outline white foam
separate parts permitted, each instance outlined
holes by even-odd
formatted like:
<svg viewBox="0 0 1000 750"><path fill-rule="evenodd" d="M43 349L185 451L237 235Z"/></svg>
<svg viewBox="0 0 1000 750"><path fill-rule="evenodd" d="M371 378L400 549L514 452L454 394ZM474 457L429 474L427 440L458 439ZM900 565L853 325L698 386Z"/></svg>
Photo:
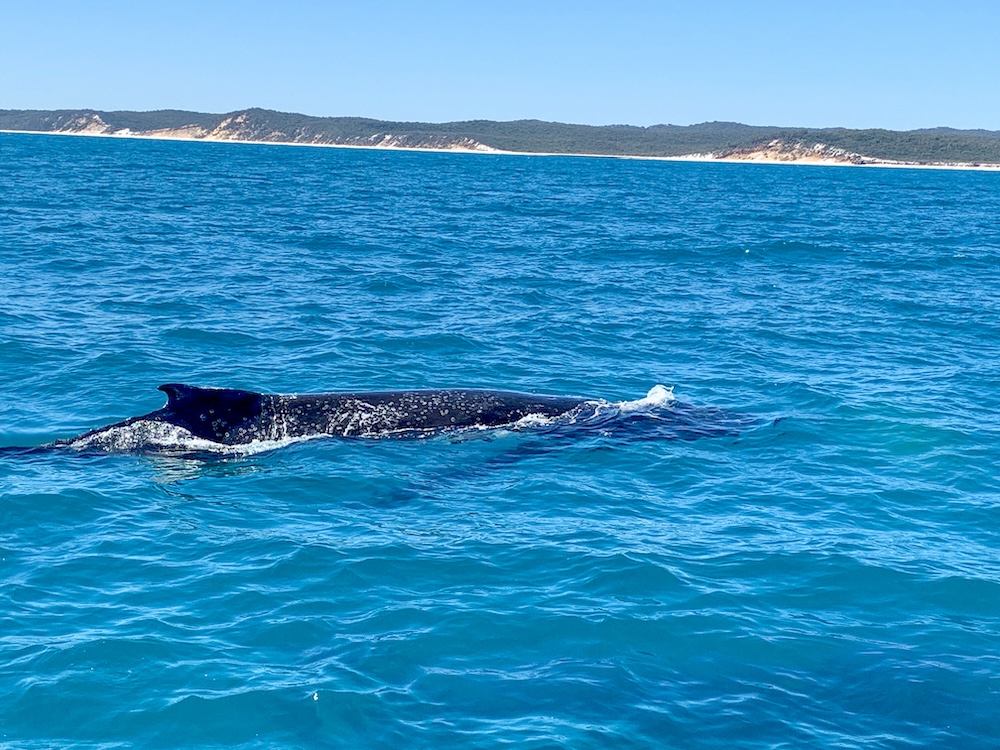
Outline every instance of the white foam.
<svg viewBox="0 0 1000 750"><path fill-rule="evenodd" d="M215 443L197 437L184 428L165 422L153 420L137 420L127 424L111 426L70 442L69 447L79 450L96 449L112 452L126 452L153 449L164 449L190 445L194 443L204 444L190 450L210 450Z"/></svg>
<svg viewBox="0 0 1000 750"><path fill-rule="evenodd" d="M509 428L514 430L535 428L540 427L547 426L552 424L563 415L555 417L548 416L541 414L527 414L509 426Z"/></svg>
<svg viewBox="0 0 1000 750"><path fill-rule="evenodd" d="M626 413L664 406L675 400L673 392L673 387L667 387L660 384L656 384L650 389L644 398L632 401L619 402L617 405L621 412Z"/></svg>
<svg viewBox="0 0 1000 750"><path fill-rule="evenodd" d="M207 450L218 453L237 456L249 456L279 449L297 443L329 436L325 435L311 435L295 438L289 437L277 439L255 440L246 443L230 445L205 441L198 442L206 442L213 447ZM203 448L191 447L191 451L199 451Z"/></svg>
<svg viewBox="0 0 1000 750"><path fill-rule="evenodd" d="M153 420L138 420L125 425L115 425L69 443L69 447L81 451L94 449L111 452L154 452L170 454L209 453L246 456L273 450L303 440L324 436L318 435L301 438L283 438L252 441L244 444L229 445L199 437L182 427L170 423Z"/></svg>

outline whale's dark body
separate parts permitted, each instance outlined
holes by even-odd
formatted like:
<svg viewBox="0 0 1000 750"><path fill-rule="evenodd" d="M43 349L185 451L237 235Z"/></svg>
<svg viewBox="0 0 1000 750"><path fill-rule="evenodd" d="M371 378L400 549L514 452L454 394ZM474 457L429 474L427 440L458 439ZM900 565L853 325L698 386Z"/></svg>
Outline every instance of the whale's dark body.
<svg viewBox="0 0 1000 750"><path fill-rule="evenodd" d="M71 447L130 451L157 447L184 433L218 444L236 446L253 442L316 436L375 436L412 431L427 431L466 427L492 427L513 424L528 416L557 417L586 404L584 398L544 396L502 391L463 389L281 395L242 390L202 388L179 384L166 384L158 387L168 395L168 404L157 411L94 430L60 443Z"/></svg>

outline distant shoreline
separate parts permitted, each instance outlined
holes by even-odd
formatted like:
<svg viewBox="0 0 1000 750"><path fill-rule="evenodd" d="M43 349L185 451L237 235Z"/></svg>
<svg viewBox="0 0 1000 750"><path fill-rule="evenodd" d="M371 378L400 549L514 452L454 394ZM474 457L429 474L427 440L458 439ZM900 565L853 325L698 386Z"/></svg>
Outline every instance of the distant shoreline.
<svg viewBox="0 0 1000 750"><path fill-rule="evenodd" d="M193 125L144 131L126 129L110 130L95 112L88 123L71 129L34 129L0 128L0 133L96 137L101 138L291 146L301 146L391 151L548 157L553 156L628 159L651 161L809 166L835 166L899 168L1000 172L1000 162L901 161L864 156L822 144L806 145L801 142L789 144L778 139L760 145L722 151L664 155L627 153L597 153L582 151L531 151L496 148L466 137L457 136L433 145L418 142L408 143L405 136L380 135L382 140L375 142L326 142L318 140L283 140L274 131L268 140L241 136L240 132L224 132L220 137ZM238 119L241 114L223 121L223 126ZM89 126L96 119L105 130ZM158 113L138 113L152 116ZM0 123L4 113L0 110Z"/></svg>

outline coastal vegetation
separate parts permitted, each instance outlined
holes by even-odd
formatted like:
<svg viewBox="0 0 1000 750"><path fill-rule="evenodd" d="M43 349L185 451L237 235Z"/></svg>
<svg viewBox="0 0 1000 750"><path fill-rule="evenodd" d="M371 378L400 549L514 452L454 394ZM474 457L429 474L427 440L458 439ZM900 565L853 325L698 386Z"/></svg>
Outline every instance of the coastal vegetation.
<svg viewBox="0 0 1000 750"><path fill-rule="evenodd" d="M834 128L820 129L746 125L728 122L711 122L688 126L656 125L645 127L626 125L593 126L529 120L499 122L482 120L442 123L395 122L356 117L318 117L260 109L249 109L224 115L170 110L144 112L80 110L0 110L0 130L175 137L211 140L236 140L293 143L551 153L667 157L698 155L710 158L745 158L766 151L795 160L795 154L813 154L818 158L855 163L962 164L1000 164L1000 131L941 128L907 131Z"/></svg>

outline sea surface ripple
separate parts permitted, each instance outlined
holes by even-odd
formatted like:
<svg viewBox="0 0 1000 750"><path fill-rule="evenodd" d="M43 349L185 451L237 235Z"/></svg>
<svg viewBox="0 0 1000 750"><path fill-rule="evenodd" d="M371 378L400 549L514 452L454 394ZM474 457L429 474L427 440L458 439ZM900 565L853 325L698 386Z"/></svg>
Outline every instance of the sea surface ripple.
<svg viewBox="0 0 1000 750"><path fill-rule="evenodd" d="M677 163L591 158L449 154L0 134L0 446L36 446L163 406L160 383L178 382L280 393L473 386L630 402L662 382L680 402L753 416L753 429L689 440L596 431L571 439L529 428L412 439L310 441L251 456L221 458L0 452L0 744L13 747L473 748L515 743L524 748L963 748L1000 746L1000 355L1000 176L978 172Z"/></svg>

